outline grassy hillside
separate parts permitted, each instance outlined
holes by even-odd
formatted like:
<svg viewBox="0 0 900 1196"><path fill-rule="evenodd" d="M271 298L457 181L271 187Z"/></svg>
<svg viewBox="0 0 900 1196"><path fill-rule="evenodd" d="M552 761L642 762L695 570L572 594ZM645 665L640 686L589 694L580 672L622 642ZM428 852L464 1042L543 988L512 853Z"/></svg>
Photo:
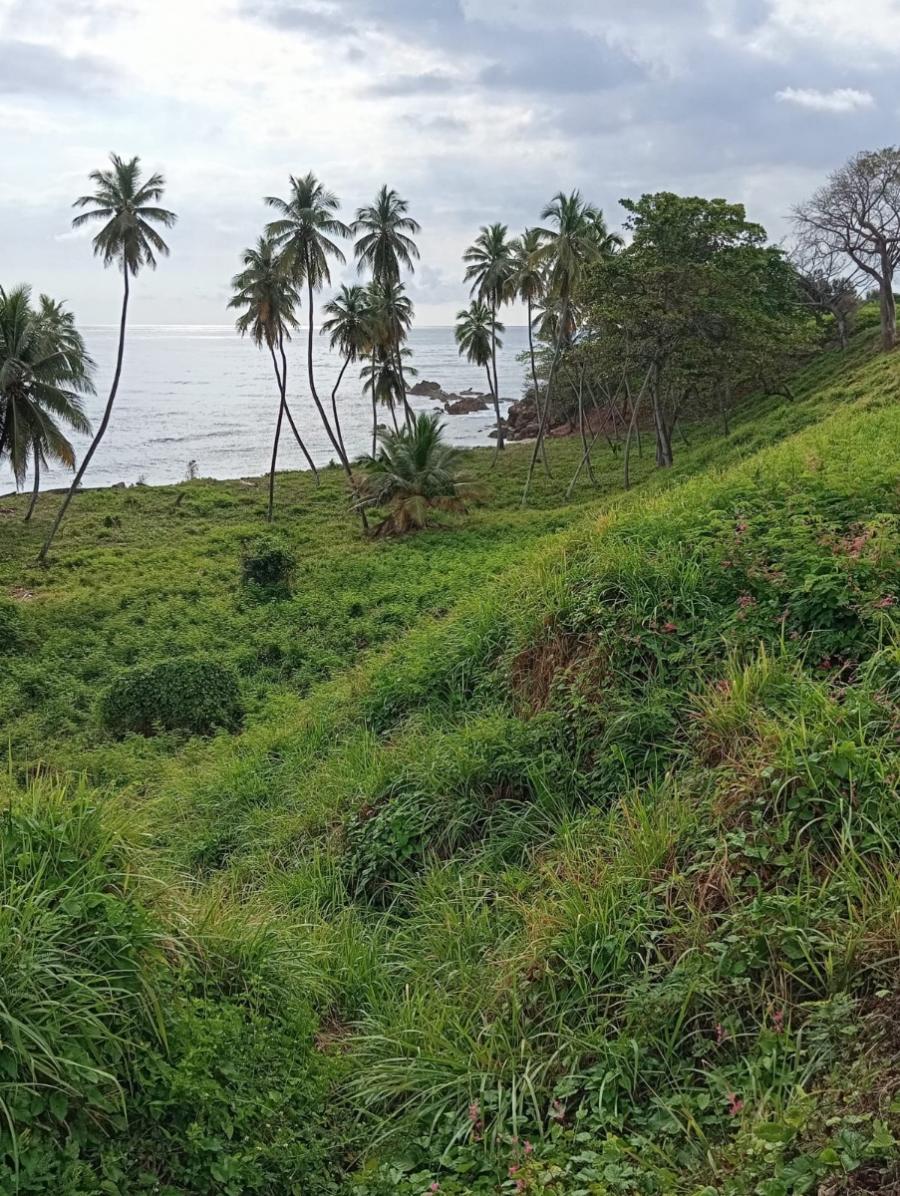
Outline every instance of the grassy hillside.
<svg viewBox="0 0 900 1196"><path fill-rule="evenodd" d="M887 1191L900 1180L900 1043L897 1038L900 659L899 366L859 337L850 355L823 355L796 382L794 403L761 403L738 420L728 442L696 429L674 476L647 475L629 495L608 492L565 508L543 482L538 512L517 511L517 453L493 475L494 501L455 529L377 548L354 541L327 488L290 478L292 545L319 545L290 597L261 603L238 583L238 548L263 497L237 485L190 483L178 508L174 491L84 495L76 531L47 575L26 565L37 528L5 549L4 583L35 592L6 615L11 738L30 758L88 766L91 783L27 779L21 760L0 843L0 1008L6 1027L1 1053L0 1187L71 1193L457 1193L522 1192L782 1196ZM246 731L235 736L109 740L92 714L97 694L121 666L202 647L239 665L250 711ZM124 504L106 552L93 553L90 538L108 504ZM302 666L269 657L265 643L301 649ZM48 687L20 699L27 668ZM88 626L91 664L75 650Z"/></svg>

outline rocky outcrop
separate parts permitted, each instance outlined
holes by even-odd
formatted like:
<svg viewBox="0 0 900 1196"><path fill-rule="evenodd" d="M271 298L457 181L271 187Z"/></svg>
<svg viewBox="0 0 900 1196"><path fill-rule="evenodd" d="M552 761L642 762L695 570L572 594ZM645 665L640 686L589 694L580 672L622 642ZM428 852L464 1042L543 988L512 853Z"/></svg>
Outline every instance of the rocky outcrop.
<svg viewBox="0 0 900 1196"><path fill-rule="evenodd" d="M408 390L411 396L427 398L440 403L447 414L459 415L486 410L490 407L491 396L469 388L459 393L445 392L438 382L423 380Z"/></svg>
<svg viewBox="0 0 900 1196"><path fill-rule="evenodd" d="M466 414L489 409L489 403L485 397L477 394L468 394L457 396L449 395L444 398L446 413L452 415Z"/></svg>

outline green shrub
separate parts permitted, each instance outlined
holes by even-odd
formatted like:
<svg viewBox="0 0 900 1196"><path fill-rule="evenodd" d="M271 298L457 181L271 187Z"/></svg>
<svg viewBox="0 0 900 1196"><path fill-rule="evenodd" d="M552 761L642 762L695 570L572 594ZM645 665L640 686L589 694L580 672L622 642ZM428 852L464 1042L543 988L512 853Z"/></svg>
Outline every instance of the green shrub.
<svg viewBox="0 0 900 1196"><path fill-rule="evenodd" d="M243 546L241 562L242 581L246 584L253 585L269 591L287 590L296 564L295 556L277 536L270 534L264 534L245 541Z"/></svg>
<svg viewBox="0 0 900 1196"><path fill-rule="evenodd" d="M150 736L160 730L182 731L194 734L208 734L219 728L234 730L240 725L243 715L243 705L237 676L230 668L214 661L197 658L178 658L153 665L136 667L121 674L106 691L99 703L100 720L105 728L115 734L134 732Z"/></svg>

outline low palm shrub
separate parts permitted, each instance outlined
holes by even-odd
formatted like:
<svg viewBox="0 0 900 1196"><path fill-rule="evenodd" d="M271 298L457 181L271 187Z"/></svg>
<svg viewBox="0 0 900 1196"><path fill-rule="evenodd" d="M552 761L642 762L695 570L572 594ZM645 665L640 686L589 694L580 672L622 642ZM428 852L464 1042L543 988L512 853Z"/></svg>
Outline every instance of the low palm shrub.
<svg viewBox="0 0 900 1196"><path fill-rule="evenodd" d="M374 530L376 536L402 535L426 527L433 511L466 511L468 501L475 497L475 489L457 468L457 453L445 442L439 414L423 414L418 416L413 426L396 431L386 430L379 435L380 449L376 456L363 459L364 473L357 508L388 508L388 514Z"/></svg>

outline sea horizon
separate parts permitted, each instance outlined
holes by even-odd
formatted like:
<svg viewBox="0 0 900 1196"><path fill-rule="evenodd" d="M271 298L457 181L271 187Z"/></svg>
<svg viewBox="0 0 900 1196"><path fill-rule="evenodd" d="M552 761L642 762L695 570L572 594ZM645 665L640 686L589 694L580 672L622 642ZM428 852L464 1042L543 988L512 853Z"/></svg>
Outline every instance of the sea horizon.
<svg viewBox="0 0 900 1196"><path fill-rule="evenodd" d="M189 474L223 480L260 476L268 471L279 399L270 360L229 323L144 323L129 324L122 377L110 424L83 480L85 490L122 483L171 484L185 479ZM412 350L409 384L424 380L438 382L446 392L487 391L485 372L459 357L452 325L422 325L412 329L407 346ZM326 467L336 456L312 402L307 375L305 329L299 329L289 345L288 403L315 465ZM343 434L351 458L371 451L372 408L353 366L345 374L337 399ZM84 405L96 429L105 405L117 346L118 324L82 324L88 350L97 362L96 392ZM508 325L498 359L502 412L521 394L526 367L516 357L527 348L527 325ZM495 414L492 409L446 417L446 435L453 445L464 448L490 444ZM343 361L317 331L314 344L317 391L327 407ZM284 426L277 463L280 470L309 469L288 425ZM73 474L57 465L42 471L41 491L67 487ZM0 470L0 496L15 493L15 482L7 466ZM410 403L415 411L437 410L433 398L411 395ZM75 435L71 437L79 460L89 438ZM379 423L390 423L389 411L379 411Z"/></svg>

